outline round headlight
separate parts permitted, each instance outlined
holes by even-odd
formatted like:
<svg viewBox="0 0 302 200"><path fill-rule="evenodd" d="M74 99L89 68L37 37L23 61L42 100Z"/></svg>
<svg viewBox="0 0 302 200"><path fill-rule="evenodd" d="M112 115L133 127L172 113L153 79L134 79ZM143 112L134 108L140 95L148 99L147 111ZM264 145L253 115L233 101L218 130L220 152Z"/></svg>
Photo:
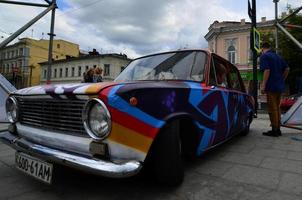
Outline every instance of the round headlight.
<svg viewBox="0 0 302 200"><path fill-rule="evenodd" d="M9 97L6 102L6 111L7 117L9 121L9 122L13 123L17 121L18 117L18 108L16 99L13 97Z"/></svg>
<svg viewBox="0 0 302 200"><path fill-rule="evenodd" d="M111 117L109 112L107 108L103 102L101 100L94 98L87 102L84 109L83 114L83 121L84 127L87 132L92 138L97 140L101 140L107 137L109 134L111 130Z"/></svg>

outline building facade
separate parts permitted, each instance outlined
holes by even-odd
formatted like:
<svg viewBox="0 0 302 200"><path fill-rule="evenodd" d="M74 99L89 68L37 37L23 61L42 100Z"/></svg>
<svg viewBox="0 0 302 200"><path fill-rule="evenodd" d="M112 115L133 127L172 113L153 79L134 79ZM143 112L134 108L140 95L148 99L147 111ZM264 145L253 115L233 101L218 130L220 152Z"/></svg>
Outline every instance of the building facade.
<svg viewBox="0 0 302 200"><path fill-rule="evenodd" d="M0 50L0 72L18 88L21 88L40 84L40 79L41 69L39 63L43 62L48 60L48 50L49 40L38 40L27 38L22 38L17 43L7 46ZM63 59L67 57L79 57L79 45L63 40L53 40L53 60Z"/></svg>
<svg viewBox="0 0 302 200"><path fill-rule="evenodd" d="M51 83L55 84L58 83L66 83L83 82L83 73L87 71L88 69L93 68L99 67L102 69L102 73L103 81L111 81L115 79L120 73L128 64L131 60L126 55L122 54L99 54L95 55L87 55L74 58L65 59L61 60L57 60L52 63L51 72ZM40 63L42 67L41 74L41 84L45 84L47 79L46 79L48 63L44 62L45 63Z"/></svg>

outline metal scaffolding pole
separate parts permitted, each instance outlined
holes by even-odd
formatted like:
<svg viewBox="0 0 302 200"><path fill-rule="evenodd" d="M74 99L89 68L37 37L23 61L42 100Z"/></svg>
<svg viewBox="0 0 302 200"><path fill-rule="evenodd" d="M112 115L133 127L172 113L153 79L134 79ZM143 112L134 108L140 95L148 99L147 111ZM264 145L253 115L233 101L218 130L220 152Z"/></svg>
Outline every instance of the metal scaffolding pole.
<svg viewBox="0 0 302 200"><path fill-rule="evenodd" d="M21 34L27 29L31 26L41 18L45 15L51 10L55 9L57 5L53 4L51 5L45 10L38 15L22 27L15 32L15 33L11 35L1 43L0 44L0 49L4 47L9 43L19 36ZM1 1L0 3L2 3Z"/></svg>
<svg viewBox="0 0 302 200"><path fill-rule="evenodd" d="M49 7L49 4L42 4L34 3L24 2L14 1L0 0L0 3L12 4L19 5L29 6L42 7Z"/></svg>
<svg viewBox="0 0 302 200"><path fill-rule="evenodd" d="M276 26L289 38L302 50L302 44L289 33L281 24L277 22Z"/></svg>

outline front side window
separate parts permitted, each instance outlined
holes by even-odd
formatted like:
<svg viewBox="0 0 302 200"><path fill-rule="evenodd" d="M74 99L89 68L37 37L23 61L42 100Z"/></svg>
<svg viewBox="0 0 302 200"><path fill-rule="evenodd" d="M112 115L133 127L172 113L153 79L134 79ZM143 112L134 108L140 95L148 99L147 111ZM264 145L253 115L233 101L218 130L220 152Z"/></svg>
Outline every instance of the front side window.
<svg viewBox="0 0 302 200"><path fill-rule="evenodd" d="M63 73L63 69L61 67L60 69L59 76L62 77Z"/></svg>
<svg viewBox="0 0 302 200"><path fill-rule="evenodd" d="M229 77L230 88L235 89L233 90L243 91L243 88L241 84L240 74L239 73L235 66L232 65L230 68L231 68L230 72Z"/></svg>
<svg viewBox="0 0 302 200"><path fill-rule="evenodd" d="M184 80L203 81L203 76L204 66L206 62L206 53L199 51L179 51L181 52L167 53L143 57L135 60L130 63L114 81L124 81L147 80Z"/></svg>

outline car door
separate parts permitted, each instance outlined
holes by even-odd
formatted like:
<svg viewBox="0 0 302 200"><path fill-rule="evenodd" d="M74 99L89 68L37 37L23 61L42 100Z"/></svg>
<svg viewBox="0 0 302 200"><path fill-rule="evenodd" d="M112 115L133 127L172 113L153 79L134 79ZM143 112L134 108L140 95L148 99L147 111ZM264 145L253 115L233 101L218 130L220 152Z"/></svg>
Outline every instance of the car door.
<svg viewBox="0 0 302 200"><path fill-rule="evenodd" d="M234 109L233 116L232 131L231 135L240 132L243 128L249 116L248 117L248 112L246 112L245 98L247 98L247 94L246 94L240 74L237 68L233 65L229 63L230 72L228 77L229 87L230 85L230 90L232 90L232 95L234 100L234 104L236 101L236 105Z"/></svg>
<svg viewBox="0 0 302 200"><path fill-rule="evenodd" d="M209 75L209 84L212 88L212 94L213 98L207 103L212 110L212 114L213 118L216 122L215 129L216 133L214 141L214 144L221 142L227 138L232 132L233 124L235 120L233 115L234 111L238 108L237 96L238 94L229 89L229 85L228 78L230 70L227 62L223 59L217 56L213 55L212 62Z"/></svg>

